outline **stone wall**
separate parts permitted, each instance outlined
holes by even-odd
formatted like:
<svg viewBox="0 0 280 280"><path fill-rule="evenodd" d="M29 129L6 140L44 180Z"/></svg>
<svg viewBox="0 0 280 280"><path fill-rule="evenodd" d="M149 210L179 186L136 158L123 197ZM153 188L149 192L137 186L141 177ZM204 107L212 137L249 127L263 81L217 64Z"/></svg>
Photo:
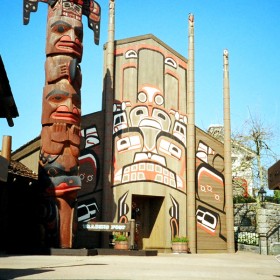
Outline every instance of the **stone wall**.
<svg viewBox="0 0 280 280"><path fill-rule="evenodd" d="M259 246L255 246L243 244L238 244L238 248L237 246L238 251L244 251L254 253L260 254L260 248Z"/></svg>
<svg viewBox="0 0 280 280"><path fill-rule="evenodd" d="M254 203L235 204L234 206L235 230L241 232L254 232L258 233L260 237L259 244L259 252L264 255L271 254L277 254L274 252L279 252L276 248L280 241L280 205L266 202L261 205ZM243 250L246 246L238 246L239 249Z"/></svg>
<svg viewBox="0 0 280 280"><path fill-rule="evenodd" d="M237 230L243 232L256 232L257 227L256 210L257 206L256 203L240 203L238 204L234 204L234 225L236 229Z"/></svg>
<svg viewBox="0 0 280 280"><path fill-rule="evenodd" d="M280 231L280 206L279 204L269 203L264 203L261 208L257 208L257 232L259 233L260 237L260 248L261 254L271 254L270 249L272 245L280 241L279 239Z"/></svg>

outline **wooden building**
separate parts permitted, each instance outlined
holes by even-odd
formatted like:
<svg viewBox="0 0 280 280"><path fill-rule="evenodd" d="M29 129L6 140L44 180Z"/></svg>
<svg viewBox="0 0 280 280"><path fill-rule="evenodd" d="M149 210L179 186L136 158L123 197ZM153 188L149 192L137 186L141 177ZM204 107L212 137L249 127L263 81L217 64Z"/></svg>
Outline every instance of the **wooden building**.
<svg viewBox="0 0 280 280"><path fill-rule="evenodd" d="M186 142L188 125L187 104L187 74L188 60L153 35L145 35L116 41L114 45L114 71L110 74L105 66L104 79L113 78L111 84L107 81L103 91L103 107L102 111L83 116L81 133L80 176L82 180L82 187L78 197L78 222L96 221L125 222L131 219L136 219L136 236L135 243L138 249L156 249L163 252L171 252L171 238L177 235L187 236L187 147ZM196 142L195 201L197 227L195 231L197 243L197 252L227 252L225 179L224 181L224 145L196 126L195 135ZM21 162L34 171L38 162L40 139L36 138L13 153L13 159ZM77 246L91 248L109 245L109 241L106 235L79 231L77 238ZM108 43L104 48L104 66L108 57Z"/></svg>

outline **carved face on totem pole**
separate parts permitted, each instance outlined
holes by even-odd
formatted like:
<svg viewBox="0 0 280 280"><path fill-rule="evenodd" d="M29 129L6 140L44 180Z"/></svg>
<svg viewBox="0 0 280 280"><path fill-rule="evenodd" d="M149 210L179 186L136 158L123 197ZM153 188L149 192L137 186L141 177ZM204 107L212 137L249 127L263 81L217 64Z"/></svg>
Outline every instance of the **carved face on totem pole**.
<svg viewBox="0 0 280 280"><path fill-rule="evenodd" d="M44 110L42 116L42 125L57 123L66 123L75 125L79 126L81 117L81 99L80 92L76 92L74 88L70 84L66 85L60 84L50 85L45 86L44 90L43 103Z"/></svg>
<svg viewBox="0 0 280 280"><path fill-rule="evenodd" d="M48 24L47 44L46 49L46 54L49 55L60 54L71 55L77 58L81 61L83 48L82 42L83 38L83 26L81 21L70 18L66 16L54 16L49 19Z"/></svg>

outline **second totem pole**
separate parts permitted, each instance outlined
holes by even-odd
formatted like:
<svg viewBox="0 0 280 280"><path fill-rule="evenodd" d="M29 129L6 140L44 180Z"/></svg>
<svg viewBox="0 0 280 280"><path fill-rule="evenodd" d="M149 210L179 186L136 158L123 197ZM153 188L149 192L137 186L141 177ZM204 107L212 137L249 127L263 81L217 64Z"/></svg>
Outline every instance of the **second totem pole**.
<svg viewBox="0 0 280 280"><path fill-rule="evenodd" d="M92 0L24 0L24 25L29 23L30 12L37 12L38 2L48 3L48 11L46 45L45 80L45 85L43 90L41 144L39 163L39 186L42 187L44 199L44 208L45 234L48 246L63 248L72 248L77 225L77 193L81 186L81 182L78 170L78 160L80 149L81 98L81 90L82 78L80 66L83 50L83 32L82 15L86 15L88 19L88 27L94 31L94 43L99 44L100 16L101 12L99 4Z"/></svg>

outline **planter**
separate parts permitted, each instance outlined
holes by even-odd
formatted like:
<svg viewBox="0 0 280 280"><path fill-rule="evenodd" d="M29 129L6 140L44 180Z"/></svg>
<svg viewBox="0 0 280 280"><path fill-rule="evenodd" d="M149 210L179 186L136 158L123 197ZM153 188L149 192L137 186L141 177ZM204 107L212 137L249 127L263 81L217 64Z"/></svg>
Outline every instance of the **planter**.
<svg viewBox="0 0 280 280"><path fill-rule="evenodd" d="M188 243L184 242L173 242L172 245L172 249L173 253L188 253Z"/></svg>
<svg viewBox="0 0 280 280"><path fill-rule="evenodd" d="M129 248L128 241L115 241L114 249L121 250L128 250Z"/></svg>

